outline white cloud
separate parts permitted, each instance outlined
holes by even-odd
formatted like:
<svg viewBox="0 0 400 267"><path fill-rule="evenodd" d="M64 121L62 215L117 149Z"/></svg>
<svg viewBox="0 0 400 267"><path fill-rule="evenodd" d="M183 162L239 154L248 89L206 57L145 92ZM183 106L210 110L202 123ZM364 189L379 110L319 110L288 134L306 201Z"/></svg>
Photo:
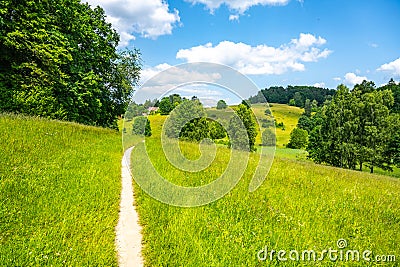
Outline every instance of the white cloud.
<svg viewBox="0 0 400 267"><path fill-rule="evenodd" d="M368 80L368 78L364 76L358 76L354 73L346 73L344 77L345 79L345 83L349 85L354 85L362 83L362 81L367 80Z"/></svg>
<svg viewBox="0 0 400 267"><path fill-rule="evenodd" d="M185 0L188 2L195 4L201 4L205 5L207 9L209 9L211 13L212 13L222 5L226 5L229 9L236 11L242 14L251 7L253 6L260 5L266 6L267 5L285 5L290 1L288 0Z"/></svg>
<svg viewBox="0 0 400 267"><path fill-rule="evenodd" d="M104 8L106 12L108 22L112 23L113 27L116 28L121 37L120 47L128 46L129 41L135 39L133 33L137 33L146 38L157 38L158 36L171 34L175 24L180 22L179 12L176 10L170 11L167 3L162 0L147 0L143 1L121 0L86 0L92 6L100 6Z"/></svg>
<svg viewBox="0 0 400 267"><path fill-rule="evenodd" d="M236 21L234 20L238 21L239 19L239 15L232 15L232 13L229 17L229 21Z"/></svg>
<svg viewBox="0 0 400 267"><path fill-rule="evenodd" d="M326 87L324 82L320 82L322 83L316 83L313 85L314 87L325 88Z"/></svg>
<svg viewBox="0 0 400 267"><path fill-rule="evenodd" d="M292 39L290 43L275 47L265 45L251 46L242 42L236 43L228 41L223 41L215 46L211 43L194 47L187 49L183 49L179 50L176 56L178 59L182 59L188 62L208 62L224 64L232 67L238 70L244 74L250 74L254 75L261 74L282 74L289 71L304 71L305 67L303 63L308 62L317 62L319 59L328 57L333 52L327 49L322 50L318 47L326 43L325 39L308 34L301 33L298 39Z"/></svg>
<svg viewBox="0 0 400 267"><path fill-rule="evenodd" d="M397 59L389 63L381 65L377 70L380 71L387 71L391 72L391 74L396 76L400 76L400 58Z"/></svg>
<svg viewBox="0 0 400 267"><path fill-rule="evenodd" d="M160 64L154 67L148 67L141 70L140 77L140 84L143 84L161 72L168 69L169 68L173 67L172 66L166 63L162 63L164 64Z"/></svg>
<svg viewBox="0 0 400 267"><path fill-rule="evenodd" d="M340 77L334 77L333 80L338 81L338 82L342 80Z"/></svg>

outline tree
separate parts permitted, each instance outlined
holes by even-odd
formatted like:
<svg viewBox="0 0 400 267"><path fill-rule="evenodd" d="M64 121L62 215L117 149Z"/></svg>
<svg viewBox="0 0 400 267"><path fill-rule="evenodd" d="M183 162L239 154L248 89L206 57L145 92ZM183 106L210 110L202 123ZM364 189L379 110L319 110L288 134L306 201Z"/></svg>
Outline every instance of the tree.
<svg viewBox="0 0 400 267"><path fill-rule="evenodd" d="M0 1L0 8L0 48L2 52L0 56L0 110L12 112L16 112L56 119L62 119L92 125L117 128L117 116L124 113L133 90L133 86L137 84L141 67L140 54L138 50L117 52L119 37L115 30L106 22L104 10L99 7L92 9L88 4L84 4L77 0L66 0L62 2L53 0L43 1Z"/></svg>
<svg viewBox="0 0 400 267"><path fill-rule="evenodd" d="M142 135L147 136L147 137L152 135L151 129L150 122L148 118L143 116L139 116L134 119L133 128L132 133L136 135Z"/></svg>
<svg viewBox="0 0 400 267"><path fill-rule="evenodd" d="M235 132L234 136L239 139L240 138L240 142L238 141L238 146L242 149L250 149L250 151L255 151L255 139L257 134L256 127L257 124L254 115L249 107L243 104L240 104L235 111L239 118L242 122L246 130L246 133L242 133L242 127L240 127L240 123L237 122L235 117L231 118L230 124L232 124L230 128L233 132ZM248 140L248 146L242 145L244 139ZM242 138L239 135L245 134L248 136Z"/></svg>
<svg viewBox="0 0 400 267"><path fill-rule="evenodd" d="M134 103L130 103L127 108L124 117L126 119L131 120L135 117L140 116L148 110L144 107L144 105L133 102Z"/></svg>
<svg viewBox="0 0 400 267"><path fill-rule="evenodd" d="M307 116L304 114L300 116L298 122L297 127L301 129L305 130L309 133L311 132L315 125L314 124L313 119L308 116Z"/></svg>
<svg viewBox="0 0 400 267"><path fill-rule="evenodd" d="M204 137L209 137L209 129L207 121L202 120L202 118L206 119L206 113L200 101L192 101L185 99L182 103L175 108L171 113L169 118L165 121L165 132L168 137L173 138L183 138L188 140L199 141Z"/></svg>
<svg viewBox="0 0 400 267"><path fill-rule="evenodd" d="M215 108L220 109L226 109L227 107L227 105L225 101L223 100L219 100L217 104L217 107Z"/></svg>
<svg viewBox="0 0 400 267"><path fill-rule="evenodd" d="M400 83L396 83L392 77L388 83L388 84L377 89L380 90L391 90L394 98L394 102L392 107L392 111L396 113L400 113Z"/></svg>
<svg viewBox="0 0 400 267"><path fill-rule="evenodd" d="M170 114L170 113L174 108L174 106L171 101L169 97L163 97L161 101L159 103L159 110L161 114L162 115L166 115Z"/></svg>
<svg viewBox="0 0 400 267"><path fill-rule="evenodd" d="M200 117L202 118L196 118L191 120L183 126L180 133L179 134L179 138L185 140L192 141L196 141L198 142L206 138L210 138L210 129L209 124L206 118L204 117Z"/></svg>
<svg viewBox="0 0 400 267"><path fill-rule="evenodd" d="M226 131L222 125L217 121L212 120L208 120L209 125L210 137L210 138L214 140L219 139L225 138L226 136Z"/></svg>
<svg viewBox="0 0 400 267"><path fill-rule="evenodd" d="M230 119L228 128L229 142L229 146L230 148L238 150L251 151L250 143L248 134L246 129L242 121L239 117L235 116L234 116Z"/></svg>
<svg viewBox="0 0 400 267"><path fill-rule="evenodd" d="M361 171L365 163L373 173L375 167L379 167L385 169L390 169L393 162L393 155L388 148L387 143L392 137L395 131L391 130L390 113L390 108L393 103L393 97L390 90L377 91L372 82L363 81L361 84L355 86L351 93L347 87L343 85L339 85L335 95L315 116L320 119L314 120L314 128L311 132L308 148L309 156L317 162L324 162L334 166L353 169L358 165Z"/></svg>
<svg viewBox="0 0 400 267"><path fill-rule="evenodd" d="M304 115L308 117L311 117L312 108L311 101L308 99L306 99L304 106Z"/></svg>
<svg viewBox="0 0 400 267"><path fill-rule="evenodd" d="M242 100L241 105L247 106L246 107L246 108L250 109L251 107L250 101L244 100Z"/></svg>
<svg viewBox="0 0 400 267"><path fill-rule="evenodd" d="M303 107L304 105L304 101L302 96L300 92L296 92L293 97L295 104L295 106L299 107Z"/></svg>
<svg viewBox="0 0 400 267"><path fill-rule="evenodd" d="M275 133L270 129L268 128L264 130L262 134L262 145L265 146L275 146L276 144L276 138Z"/></svg>
<svg viewBox="0 0 400 267"><path fill-rule="evenodd" d="M314 112L316 112L318 107L318 101L314 99L311 104L311 110Z"/></svg>
<svg viewBox="0 0 400 267"><path fill-rule="evenodd" d="M288 144L287 145L288 148L297 149L301 149L306 147L307 145L308 139L308 135L307 131L298 128L294 128L290 135L290 140Z"/></svg>

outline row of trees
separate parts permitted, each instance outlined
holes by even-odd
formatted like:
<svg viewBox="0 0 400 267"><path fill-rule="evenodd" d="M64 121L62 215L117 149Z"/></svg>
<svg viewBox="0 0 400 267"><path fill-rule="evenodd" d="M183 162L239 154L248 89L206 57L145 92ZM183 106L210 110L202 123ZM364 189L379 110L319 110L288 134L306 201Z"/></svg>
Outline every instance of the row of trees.
<svg viewBox="0 0 400 267"><path fill-rule="evenodd" d="M213 140L222 139L228 136L229 140L228 145L233 148L244 150L255 150L255 138L257 134L256 129L256 121L251 110L247 105L243 104L238 105L235 109L235 114L238 116L229 116L229 121L225 121L224 119L215 119L207 117L207 115L200 101L196 98L192 99L193 100L182 99L181 103L176 106L170 116L166 121L165 128L165 134L171 138L179 138L185 140L194 141L198 142L206 138L212 139ZM161 104L167 98L165 98L159 103Z"/></svg>
<svg viewBox="0 0 400 267"><path fill-rule="evenodd" d="M400 85L391 80L388 85L376 88L373 82L365 81L357 85L351 90L343 85L339 85L333 98L325 102L324 106L311 116L311 112L306 112L299 118L298 127L292 132L304 136L308 133L308 141L307 150L311 159L318 163L324 163L334 166L352 169L362 169L364 165L368 167L372 173L376 166L390 171L394 165L400 166L400 118L398 106L398 98L400 90ZM299 138L291 138L291 143L297 144ZM304 142L298 146L305 146Z"/></svg>
<svg viewBox="0 0 400 267"><path fill-rule="evenodd" d="M264 102L273 103L288 104L296 106L303 108L306 103L307 98L315 104L313 105L322 105L326 100L331 98L335 94L335 90L322 88L311 86L288 86L285 88L281 86L275 86L267 88L260 90L257 95L249 98L250 103L266 103Z"/></svg>
<svg viewBox="0 0 400 267"><path fill-rule="evenodd" d="M20 113L107 127L116 127L117 116L124 114L133 90L133 86L137 84L141 67L140 52L136 50L117 51L119 36L110 24L106 22L104 10L99 7L93 8L79 0L13 1L0 1L0 111Z"/></svg>

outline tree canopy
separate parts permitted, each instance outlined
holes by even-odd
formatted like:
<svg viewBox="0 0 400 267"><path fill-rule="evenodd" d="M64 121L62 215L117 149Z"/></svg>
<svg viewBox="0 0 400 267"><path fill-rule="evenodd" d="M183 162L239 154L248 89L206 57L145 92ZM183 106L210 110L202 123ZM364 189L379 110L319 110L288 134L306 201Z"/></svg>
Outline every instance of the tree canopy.
<svg viewBox="0 0 400 267"><path fill-rule="evenodd" d="M377 90L373 82L364 81L360 84L356 85L351 92L345 85L339 85L336 93L332 100L327 102L323 108L312 117L312 129L308 129L310 133L308 148L309 156L317 162L324 162L334 166L354 169L358 166L360 171L365 164L373 173L374 167L378 167L390 170L392 165L397 163L396 158L398 155L398 136L395 136L399 129L399 119L398 114L393 113L391 110L394 100L392 91L387 89Z"/></svg>
<svg viewBox="0 0 400 267"><path fill-rule="evenodd" d="M100 7L92 8L87 4L83 4L78 0L66 0L58 1L54 0L36 1L30 0L24 1L6 0L0 2L0 81L0 111L14 112L65 120L74 121L81 123L106 127L116 127L117 116L124 113L133 90L133 86L138 82L141 65L140 54L138 50L118 52L117 47L119 40L119 36L110 24L106 22L104 10Z"/></svg>

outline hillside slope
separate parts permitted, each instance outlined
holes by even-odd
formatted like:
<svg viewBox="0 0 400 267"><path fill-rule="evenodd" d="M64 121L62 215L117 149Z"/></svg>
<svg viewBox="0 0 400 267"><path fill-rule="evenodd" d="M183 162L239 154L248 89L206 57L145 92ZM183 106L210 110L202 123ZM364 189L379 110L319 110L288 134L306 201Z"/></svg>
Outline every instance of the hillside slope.
<svg viewBox="0 0 400 267"><path fill-rule="evenodd" d="M337 241L343 239L347 241L346 254L347 249L363 251L368 250L373 252L373 257L380 255L394 255L400 257L400 200L400 181L392 178L314 164L308 161L299 161L277 156L265 181L257 191L250 193L248 187L259 157L258 153L252 153L247 170L237 186L221 199L205 206L194 208L174 207L160 202L150 197L135 183L135 189L141 223L143 228L145 266L281 266L282 262L278 261L276 253L272 260L259 261L257 254L266 247L270 250L301 251L313 249L318 253L328 249L338 249ZM215 160L207 169L197 173L193 173L173 168L160 150L160 132L165 116L150 116L154 136L146 139L147 154L134 150L132 156L132 168L143 162L143 157L149 156L159 174L173 183L184 186L203 185L217 178L224 171L229 160L229 149L222 147L218 147ZM366 260L332 262L326 256L323 261L288 261L283 266L362 266L366 266ZM189 158L198 158L200 154L197 143L179 142L182 153ZM393 266L394 262L388 262L386 266Z"/></svg>
<svg viewBox="0 0 400 267"><path fill-rule="evenodd" d="M0 266L117 266L117 261L114 242L115 236L114 230L118 219L120 184L120 165L122 153L120 135L115 131L69 123L9 115L0 115L0 257Z"/></svg>

